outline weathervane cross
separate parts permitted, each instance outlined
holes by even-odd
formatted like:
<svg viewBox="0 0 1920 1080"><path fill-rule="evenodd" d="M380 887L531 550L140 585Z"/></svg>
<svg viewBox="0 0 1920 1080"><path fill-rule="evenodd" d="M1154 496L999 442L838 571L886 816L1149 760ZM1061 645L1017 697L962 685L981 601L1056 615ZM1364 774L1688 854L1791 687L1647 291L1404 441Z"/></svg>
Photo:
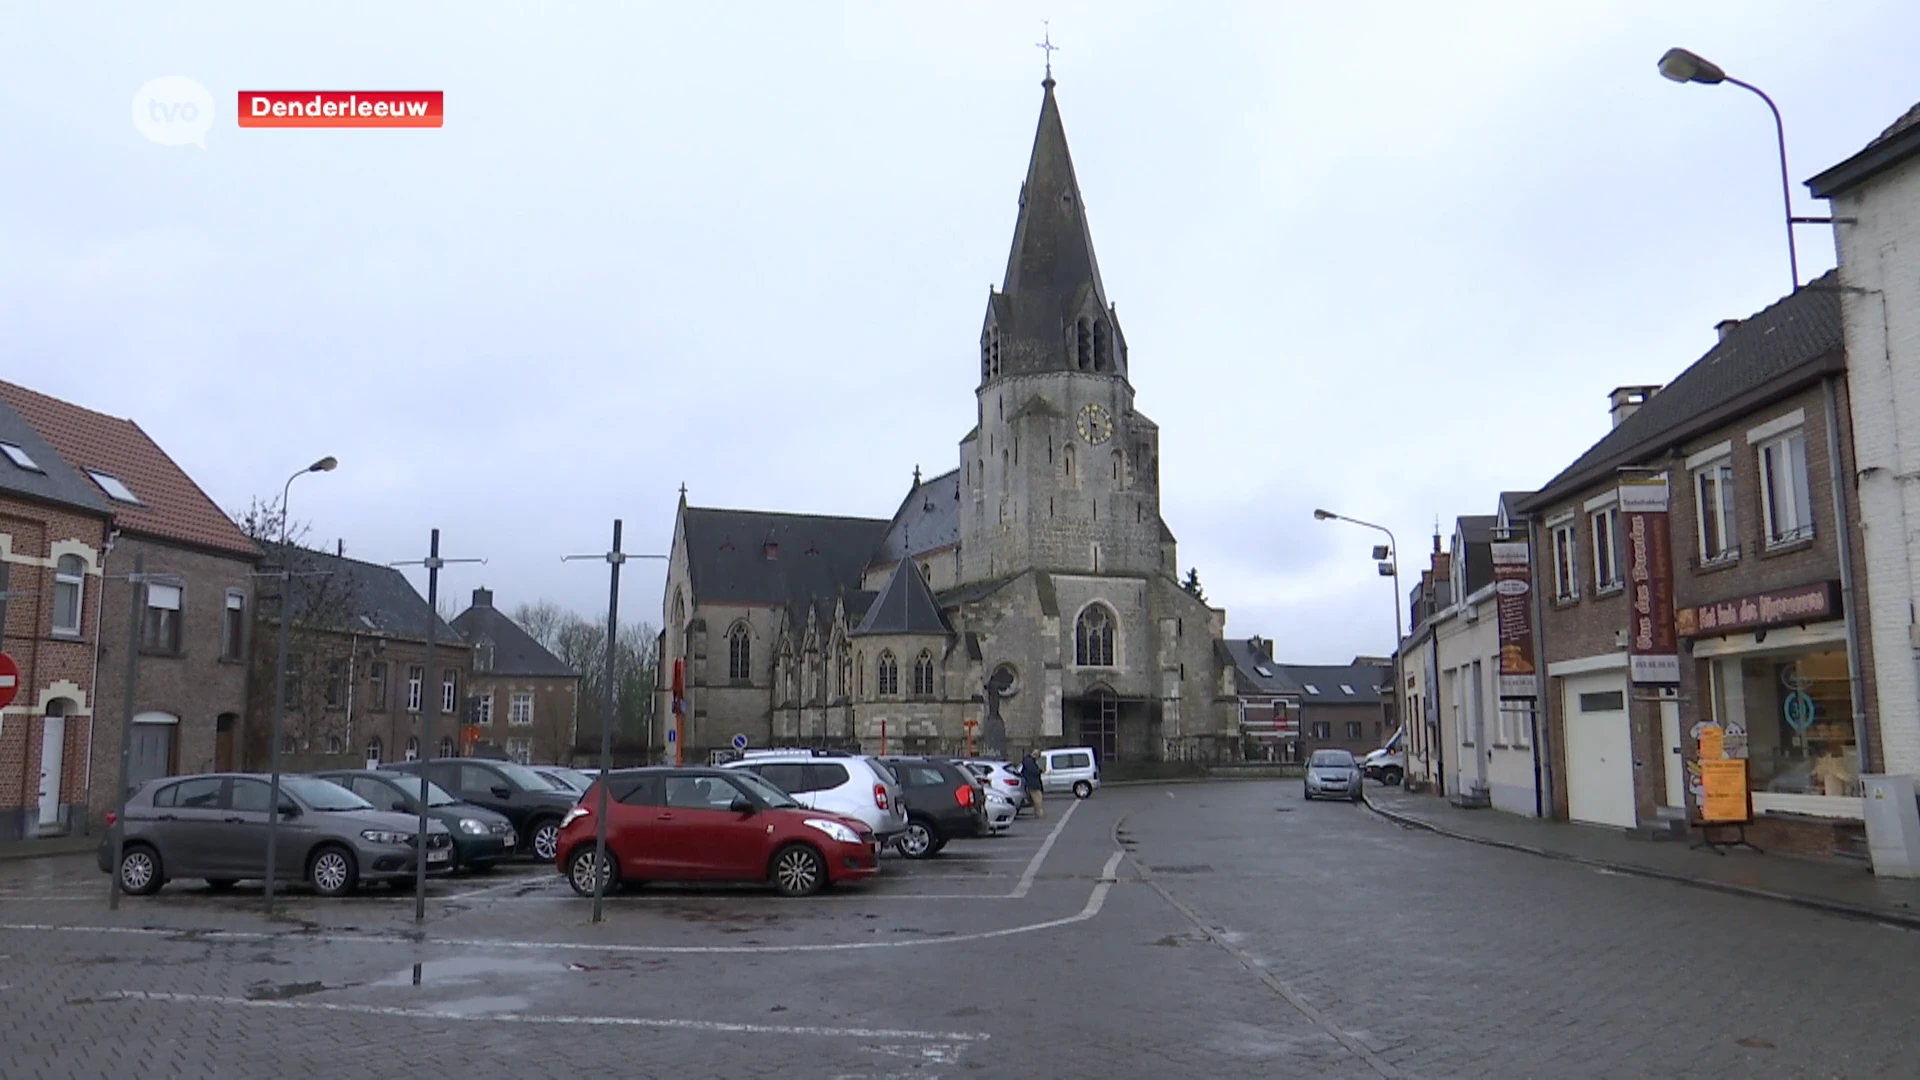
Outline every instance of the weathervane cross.
<svg viewBox="0 0 1920 1080"><path fill-rule="evenodd" d="M1046 77L1051 80L1051 52L1060 50L1058 46L1052 46L1050 39L1050 27L1049 20L1043 20L1043 42L1034 45L1045 50L1046 60Z"/></svg>

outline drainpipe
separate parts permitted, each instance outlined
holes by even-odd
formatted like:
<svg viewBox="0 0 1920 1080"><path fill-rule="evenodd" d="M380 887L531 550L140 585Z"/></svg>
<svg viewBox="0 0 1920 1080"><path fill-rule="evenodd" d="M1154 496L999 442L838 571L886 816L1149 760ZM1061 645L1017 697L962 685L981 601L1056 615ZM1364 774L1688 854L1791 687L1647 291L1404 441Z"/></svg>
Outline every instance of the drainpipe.
<svg viewBox="0 0 1920 1080"><path fill-rule="evenodd" d="M1530 740L1535 796L1536 819L1547 820L1550 801L1547 787L1552 781L1551 758L1542 744L1541 713L1548 701L1544 635L1544 594L1540 577L1540 565L1534 515L1525 515L1520 519L1524 522L1528 553L1529 588L1532 611L1532 632L1535 669L1535 694L1533 706L1529 711Z"/></svg>
<svg viewBox="0 0 1920 1080"><path fill-rule="evenodd" d="M101 558L101 584L96 611L92 673L88 689L88 735L82 796L85 809L84 819L89 835L92 822L91 783L99 698L98 686L101 638L104 631L104 615L107 596L105 586L108 557L114 548L118 533L109 522L103 525L104 539ZM37 679L40 671L36 666L34 670ZM130 611L129 619L135 614Z"/></svg>
<svg viewBox="0 0 1920 1080"><path fill-rule="evenodd" d="M1830 375L1822 380L1829 459L1830 484L1832 488L1838 545L1841 601L1846 639L1852 718L1860 760L1859 773L1864 776L1872 772L1873 757L1863 705L1863 680L1861 666L1858 621L1854 600L1854 578L1851 546L1854 530L1850 517L1846 471L1843 467L1836 389L1837 376Z"/></svg>
<svg viewBox="0 0 1920 1080"><path fill-rule="evenodd" d="M357 659L358 655L357 633L350 635L349 665L346 675L346 713L347 735L345 742L347 752L351 754L356 743L353 722L353 709Z"/></svg>

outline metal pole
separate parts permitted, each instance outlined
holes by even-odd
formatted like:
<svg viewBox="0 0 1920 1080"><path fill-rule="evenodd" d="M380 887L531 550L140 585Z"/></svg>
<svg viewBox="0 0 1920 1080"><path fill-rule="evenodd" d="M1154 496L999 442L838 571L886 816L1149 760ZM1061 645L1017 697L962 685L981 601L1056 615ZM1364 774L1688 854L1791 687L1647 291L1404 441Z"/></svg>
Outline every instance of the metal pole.
<svg viewBox="0 0 1920 1080"><path fill-rule="evenodd" d="M1777 107L1770 97L1756 86L1728 76L1725 81L1753 92L1762 99L1772 113L1776 129L1789 255L1794 291L1799 288L1800 283L1798 274L1791 195L1791 185L1788 168L1783 119Z"/></svg>
<svg viewBox="0 0 1920 1080"><path fill-rule="evenodd" d="M264 869L264 897L266 912L270 917L274 910L274 890L277 865L277 846L285 714L286 671L288 667L293 599L291 595L291 563L288 542L288 500L292 481L298 474L287 481L280 506L282 518L280 553L281 558L279 624L274 705L270 730L270 803L266 840L266 865Z"/></svg>
<svg viewBox="0 0 1920 1080"><path fill-rule="evenodd" d="M610 568L610 587L606 645L605 693L601 725L600 771L597 785L596 830L594 866L595 875L591 918L594 925L603 921L602 904L607 875L607 828L610 762L610 737L616 703L618 608L620 569L626 557L621 551L622 521L616 518L613 528L613 543L607 557Z"/></svg>
<svg viewBox="0 0 1920 1080"><path fill-rule="evenodd" d="M109 900L110 910L117 910L123 889L120 872L124 844L132 723L137 691L139 633L145 598L144 569L144 553L136 552L130 583L131 603L128 620L129 624L125 703L121 727L120 763L117 796L117 811L113 835L112 885Z"/></svg>
<svg viewBox="0 0 1920 1080"><path fill-rule="evenodd" d="M422 705L424 714L421 753L417 761L419 769L419 812L416 838L415 925L424 923L427 861L429 766L433 747L434 719L443 699L445 681L435 682L434 658L437 633L437 586L439 570L443 564L440 555L440 530L431 530L429 555L425 563L429 579L427 602L427 633L423 677L433 689L435 698L426 700L423 686Z"/></svg>

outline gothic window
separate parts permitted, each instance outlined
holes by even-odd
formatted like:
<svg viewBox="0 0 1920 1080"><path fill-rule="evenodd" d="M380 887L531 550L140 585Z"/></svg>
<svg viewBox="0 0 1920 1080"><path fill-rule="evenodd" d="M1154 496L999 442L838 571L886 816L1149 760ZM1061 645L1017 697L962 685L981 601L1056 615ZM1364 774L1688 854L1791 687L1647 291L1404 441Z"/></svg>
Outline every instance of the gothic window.
<svg viewBox="0 0 1920 1080"><path fill-rule="evenodd" d="M728 633L729 678L735 680L746 680L751 678L751 636L748 627L743 623L737 623Z"/></svg>
<svg viewBox="0 0 1920 1080"><path fill-rule="evenodd" d="M930 651L923 651L915 661L913 676L913 695L917 697L931 697L934 691L934 666Z"/></svg>
<svg viewBox="0 0 1920 1080"><path fill-rule="evenodd" d="M687 620L686 605L684 593L676 591L672 612L672 626L677 631L684 630Z"/></svg>
<svg viewBox="0 0 1920 1080"><path fill-rule="evenodd" d="M864 697L864 672L865 668L864 651L856 655L855 666L855 697Z"/></svg>
<svg viewBox="0 0 1920 1080"><path fill-rule="evenodd" d="M1094 355L1092 331L1092 320L1083 316L1077 323L1076 346L1076 357L1077 367L1081 370L1091 370L1094 365Z"/></svg>
<svg viewBox="0 0 1920 1080"><path fill-rule="evenodd" d="M1111 333L1105 318L1094 321L1093 336L1094 370L1105 372L1113 370Z"/></svg>
<svg viewBox="0 0 1920 1080"><path fill-rule="evenodd" d="M1114 663L1114 622L1110 611L1103 605L1095 603L1083 610L1076 623L1076 664L1085 667L1112 667Z"/></svg>
<svg viewBox="0 0 1920 1080"><path fill-rule="evenodd" d="M895 696L899 694L897 663L890 651L883 651L879 658L877 671L878 679L877 695L882 697Z"/></svg>

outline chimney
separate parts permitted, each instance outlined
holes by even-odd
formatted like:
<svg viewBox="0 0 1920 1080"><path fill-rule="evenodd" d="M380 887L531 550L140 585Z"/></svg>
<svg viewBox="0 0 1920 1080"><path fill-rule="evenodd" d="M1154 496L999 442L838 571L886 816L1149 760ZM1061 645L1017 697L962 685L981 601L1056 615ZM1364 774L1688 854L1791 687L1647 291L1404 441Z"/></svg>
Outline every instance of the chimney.
<svg viewBox="0 0 1920 1080"><path fill-rule="evenodd" d="M1636 385L1619 387L1610 392L1610 414L1612 421L1612 426L1616 428L1633 414L1660 390L1660 385Z"/></svg>
<svg viewBox="0 0 1920 1080"><path fill-rule="evenodd" d="M471 607L480 608L492 608L493 592L486 588L475 588L472 593Z"/></svg>
<svg viewBox="0 0 1920 1080"><path fill-rule="evenodd" d="M1739 326L1741 321L1737 319L1723 319L1715 325L1718 336L1718 340L1723 341Z"/></svg>
<svg viewBox="0 0 1920 1080"><path fill-rule="evenodd" d="M336 544L336 557L344 557L344 538L338 538Z"/></svg>

